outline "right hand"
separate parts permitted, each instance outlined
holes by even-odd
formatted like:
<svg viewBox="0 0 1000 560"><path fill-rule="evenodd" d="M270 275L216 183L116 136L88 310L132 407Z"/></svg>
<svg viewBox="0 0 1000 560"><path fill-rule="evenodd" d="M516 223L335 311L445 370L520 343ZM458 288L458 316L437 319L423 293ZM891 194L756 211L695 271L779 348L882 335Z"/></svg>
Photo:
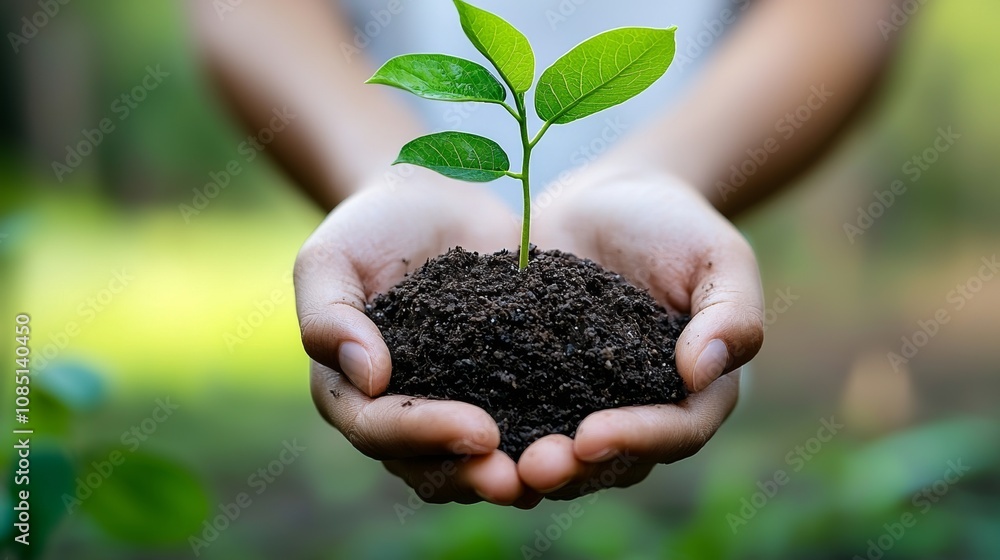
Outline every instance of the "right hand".
<svg viewBox="0 0 1000 560"><path fill-rule="evenodd" d="M759 273L753 250L737 229L718 213L696 188L669 174L607 158L563 185L537 219L536 238L541 247L554 247L595 261L642 287L667 310L692 316L676 343L676 366L691 395L676 404L625 407L594 412L581 421L573 438L553 433L532 443L521 456L518 467L523 483L553 499L569 499L610 486L626 487L644 479L655 465L671 463L693 455L707 443L736 405L739 391L738 368L755 356L763 341L763 301ZM617 462L631 456L631 467L619 472ZM613 475L608 483L604 475L611 470Z"/></svg>
<svg viewBox="0 0 1000 560"><path fill-rule="evenodd" d="M311 361L311 392L319 413L365 455L383 461L387 469L410 485L427 503L486 501L497 504L533 507L541 498L521 483L515 462L499 449L499 430L493 419L483 409L466 403L395 396L376 397L387 389L392 367L390 354L377 328L363 311L366 302L400 282L406 273L457 245L471 251L492 252L517 244L518 228L506 206L483 188L437 178L422 170L414 170L414 175L395 188L380 181L343 201L303 245L295 264L296 303L303 343Z"/></svg>

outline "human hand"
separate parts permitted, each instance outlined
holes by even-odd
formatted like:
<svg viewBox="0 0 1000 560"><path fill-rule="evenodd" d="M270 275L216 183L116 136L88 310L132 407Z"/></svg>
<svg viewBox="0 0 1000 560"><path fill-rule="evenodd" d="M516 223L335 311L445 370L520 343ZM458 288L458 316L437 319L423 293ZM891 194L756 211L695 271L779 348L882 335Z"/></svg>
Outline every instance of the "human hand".
<svg viewBox="0 0 1000 560"><path fill-rule="evenodd" d="M626 487L644 479L656 464L673 462L694 455L712 436L737 403L739 384L738 368L755 356L763 341L763 306L759 275L753 251L743 237L696 190L673 177L649 171L636 171L607 162L577 175L557 193L547 207L537 209L535 239L541 248L555 248L594 260L648 290L657 301L671 311L693 316L676 344L676 360L679 372L692 394L678 404L618 408L593 413L581 422L573 439L563 435L548 435L530 445L518 462L518 472L524 484L552 499L569 499L610 486Z"/></svg>
<svg viewBox="0 0 1000 560"><path fill-rule="evenodd" d="M311 359L311 387L313 398L321 414L364 454L384 462L386 468L416 490L425 501L470 503L484 500L498 504L529 507L540 498L522 485L514 462L498 448L500 430L486 411L466 403L380 395L388 386L391 370L391 356L376 326L364 314L365 301L398 283L406 272L455 246L489 253L517 244L518 232L507 207L483 189L431 177L417 169L405 185L393 188L381 182L362 190L339 205L304 244L295 264L296 301L303 343Z"/></svg>

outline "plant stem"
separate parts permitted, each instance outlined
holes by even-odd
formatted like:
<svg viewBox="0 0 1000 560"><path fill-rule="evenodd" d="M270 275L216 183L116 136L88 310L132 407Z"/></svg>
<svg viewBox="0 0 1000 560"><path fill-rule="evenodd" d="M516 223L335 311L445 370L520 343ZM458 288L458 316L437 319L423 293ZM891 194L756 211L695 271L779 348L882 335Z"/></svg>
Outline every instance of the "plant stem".
<svg viewBox="0 0 1000 560"><path fill-rule="evenodd" d="M515 94L516 107L519 115L518 121L520 130L523 152L522 166L520 175L523 193L523 215L519 266L519 270L527 269L529 254L529 242L531 211L530 172L530 158L533 145L529 139L526 113L523 94Z"/></svg>
<svg viewBox="0 0 1000 560"><path fill-rule="evenodd" d="M522 116L513 108L509 104L505 103L501 103L502 107L516 119L519 121L522 120Z"/></svg>
<svg viewBox="0 0 1000 560"><path fill-rule="evenodd" d="M545 122L534 138L530 141L528 145L533 148L539 141L548 129L553 123L553 121Z"/></svg>

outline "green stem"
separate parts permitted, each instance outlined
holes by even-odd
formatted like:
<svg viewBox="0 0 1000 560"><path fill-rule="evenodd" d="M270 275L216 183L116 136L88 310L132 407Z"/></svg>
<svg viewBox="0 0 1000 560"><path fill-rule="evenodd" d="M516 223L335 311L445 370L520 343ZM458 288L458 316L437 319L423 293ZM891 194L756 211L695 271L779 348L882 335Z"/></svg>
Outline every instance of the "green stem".
<svg viewBox="0 0 1000 560"><path fill-rule="evenodd" d="M534 138L530 141L528 145L532 148L537 144L548 129L553 123L553 121L546 121L543 125Z"/></svg>
<svg viewBox="0 0 1000 560"><path fill-rule="evenodd" d="M523 119L520 114L513 109L509 104L505 103L500 103L505 110L509 113L516 119L519 121Z"/></svg>
<svg viewBox="0 0 1000 560"><path fill-rule="evenodd" d="M523 157L520 178L522 183L523 197L523 217L520 252L519 269L524 270L528 267L531 208L530 179L530 158L533 145L529 139L526 113L523 94L515 94L516 107L520 116L518 120L523 150Z"/></svg>

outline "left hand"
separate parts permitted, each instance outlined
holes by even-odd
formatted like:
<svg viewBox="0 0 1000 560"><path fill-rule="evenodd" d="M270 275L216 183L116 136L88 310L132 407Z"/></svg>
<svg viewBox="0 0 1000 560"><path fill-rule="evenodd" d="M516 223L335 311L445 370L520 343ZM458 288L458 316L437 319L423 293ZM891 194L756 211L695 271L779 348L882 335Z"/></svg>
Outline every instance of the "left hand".
<svg viewBox="0 0 1000 560"><path fill-rule="evenodd" d="M297 258L295 276L296 300L304 347L311 358L311 391L318 410L359 451L378 460L429 503L489 501L496 504L529 507L540 499L522 485L514 461L499 449L499 428L486 411L467 403L383 395L393 374L390 353L377 327L365 313L365 304L374 294L386 292L403 278L407 271L457 245L490 253L517 242L517 230L506 206L485 189L477 189L419 170L398 189L377 176L334 210L304 245Z"/></svg>
<svg viewBox="0 0 1000 560"><path fill-rule="evenodd" d="M603 162L577 174L554 195L549 206L537 209L533 239L541 249L555 248L591 259L645 289L671 312L690 314L692 318L677 342L676 359L679 372L692 394L678 404L629 407L599 411L582 420L574 439L561 435L545 436L529 446L516 466L523 483L551 499L570 499L610 486L625 487L643 480L656 464L674 462L693 455L709 440L736 405L739 387L739 368L755 355L763 342L763 301L758 269L752 249L739 232L709 204L695 188L669 175Z"/></svg>

